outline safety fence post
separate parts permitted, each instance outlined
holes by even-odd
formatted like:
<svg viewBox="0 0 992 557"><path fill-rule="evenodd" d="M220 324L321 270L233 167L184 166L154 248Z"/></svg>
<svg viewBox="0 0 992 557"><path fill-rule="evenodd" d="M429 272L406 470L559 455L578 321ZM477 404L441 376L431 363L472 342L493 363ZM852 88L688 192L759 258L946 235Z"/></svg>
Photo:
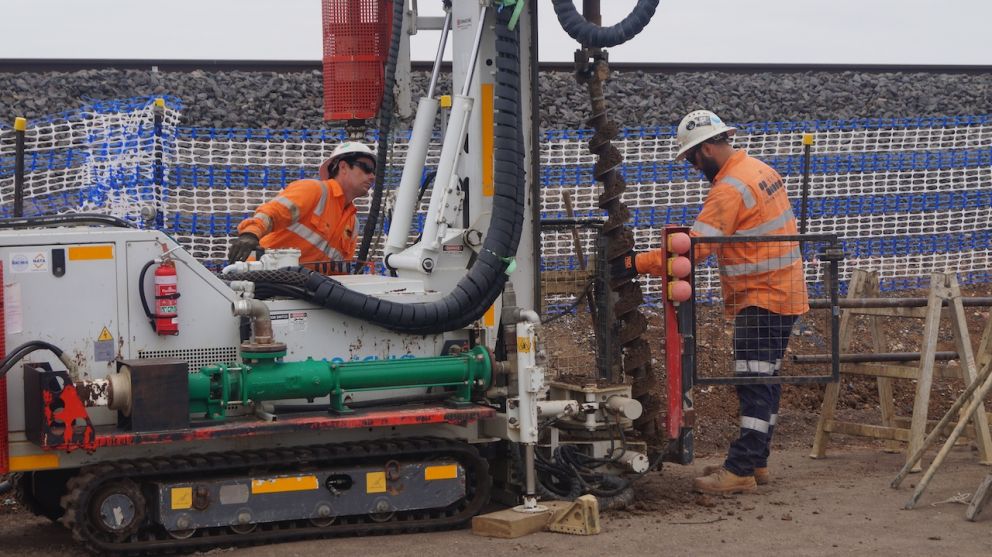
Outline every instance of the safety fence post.
<svg viewBox="0 0 992 557"><path fill-rule="evenodd" d="M154 211L154 218L155 228L162 229L164 225L163 207L164 203L163 197L165 192L164 176L165 176L163 160L164 156L163 133L163 125L165 105L164 98L159 97L155 99L153 107L153 172L152 179L155 204Z"/></svg>
<svg viewBox="0 0 992 557"><path fill-rule="evenodd" d="M21 117L17 117L14 122L15 140L15 163L14 186L14 207L13 209L14 217L23 217L24 194L25 150L26 119Z"/></svg>

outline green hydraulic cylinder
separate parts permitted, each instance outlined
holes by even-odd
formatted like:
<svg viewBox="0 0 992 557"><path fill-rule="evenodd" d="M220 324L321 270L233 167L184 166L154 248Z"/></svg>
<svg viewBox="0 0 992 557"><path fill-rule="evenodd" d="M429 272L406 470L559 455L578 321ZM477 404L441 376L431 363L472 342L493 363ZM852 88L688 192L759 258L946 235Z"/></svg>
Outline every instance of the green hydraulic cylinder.
<svg viewBox="0 0 992 557"><path fill-rule="evenodd" d="M343 403L346 392L435 387L453 388L451 402L465 404L470 403L473 390L486 390L492 383L492 360L487 348L479 346L461 354L436 357L337 363L311 359L295 362L285 362L276 358L253 360L242 365L221 365L207 366L189 376L190 411L194 414L202 414L209 418L223 418L228 404L234 402L246 403L293 399L313 399L330 395L330 406L332 411L343 413L352 411Z"/></svg>

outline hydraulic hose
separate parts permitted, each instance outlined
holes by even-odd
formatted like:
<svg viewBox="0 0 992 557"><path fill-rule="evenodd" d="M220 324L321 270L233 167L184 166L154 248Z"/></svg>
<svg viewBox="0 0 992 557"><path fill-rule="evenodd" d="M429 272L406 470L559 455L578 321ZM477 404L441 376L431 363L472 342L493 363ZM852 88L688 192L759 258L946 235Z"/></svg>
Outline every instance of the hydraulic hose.
<svg viewBox="0 0 992 557"><path fill-rule="evenodd" d="M655 13L660 0L639 0L628 16L614 26L604 27L591 23L578 13L572 0L551 0L560 24L567 34L577 41L585 48L603 48L615 46L624 43L638 34L647 24Z"/></svg>
<svg viewBox="0 0 992 557"><path fill-rule="evenodd" d="M508 276L507 270L516 252L523 227L524 213L525 176L523 142L521 124L519 29L510 32L505 26L512 10L505 10L497 14L496 37L496 62L494 152L494 190L491 220L483 245L473 265L447 296L434 302L399 303L352 291L334 279L305 268L296 269L305 279L302 298L335 311L400 332L415 334L436 334L461 328L480 318L502 292Z"/></svg>
<svg viewBox="0 0 992 557"><path fill-rule="evenodd" d="M390 139L395 101L394 94L395 76L401 37L405 0L393 0L393 8L391 37L385 70L384 92L379 111L378 140L376 163L377 171L368 213L356 259L359 264L355 266L354 272L358 275L365 266L380 216L386 171L385 172Z"/></svg>
<svg viewBox="0 0 992 557"><path fill-rule="evenodd" d="M67 367L71 375L76 372L77 366L64 354L63 350L47 342L39 340L34 340L23 344L15 348L4 358L0 364L0 379L2 379L13 366L29 354L40 349L47 349L57 356L60 361Z"/></svg>
<svg viewBox="0 0 992 557"><path fill-rule="evenodd" d="M121 218L103 214L87 213L75 213L73 214L40 216L30 217L0 219L0 229L36 227L54 227L68 225L94 225L127 228L133 228L134 225Z"/></svg>
<svg viewBox="0 0 992 557"><path fill-rule="evenodd" d="M145 278L148 270L156 261L153 259L147 262L142 268L139 274L138 286L139 294L139 298L144 312L154 332L156 330L155 321L155 316L151 311L148 304L145 289Z"/></svg>

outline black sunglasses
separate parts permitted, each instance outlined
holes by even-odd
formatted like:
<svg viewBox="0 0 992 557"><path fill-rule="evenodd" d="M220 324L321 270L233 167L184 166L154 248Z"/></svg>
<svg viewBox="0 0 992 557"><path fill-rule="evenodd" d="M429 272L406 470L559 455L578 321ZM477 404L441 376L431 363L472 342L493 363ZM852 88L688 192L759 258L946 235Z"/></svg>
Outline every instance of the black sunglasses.
<svg viewBox="0 0 992 557"><path fill-rule="evenodd" d="M701 149L701 145L693 148L686 152L685 159L689 163L694 166L696 166L696 158L698 154Z"/></svg>
<svg viewBox="0 0 992 557"><path fill-rule="evenodd" d="M349 162L350 166L357 167L367 174L375 174L375 164L370 164L360 160L354 160Z"/></svg>

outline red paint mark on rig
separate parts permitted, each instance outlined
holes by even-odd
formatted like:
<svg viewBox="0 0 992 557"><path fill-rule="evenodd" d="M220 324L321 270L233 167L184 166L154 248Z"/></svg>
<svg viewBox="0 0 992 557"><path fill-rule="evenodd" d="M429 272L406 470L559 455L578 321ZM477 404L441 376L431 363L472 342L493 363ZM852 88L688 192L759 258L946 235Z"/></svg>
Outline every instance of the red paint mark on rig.
<svg viewBox="0 0 992 557"><path fill-rule="evenodd" d="M86 410L79 397L74 386L70 384L65 386L59 395L64 408L58 418L64 423L63 441L65 445L74 445L73 440L75 429L74 425L76 420L81 419L85 425L81 446L88 449L92 447L94 431ZM46 419L48 419L49 426L53 425L53 419L50 415L48 404L46 402Z"/></svg>
<svg viewBox="0 0 992 557"><path fill-rule="evenodd" d="M243 438L277 434L284 432L307 430L346 429L399 426L436 423L447 423L457 425L466 425L495 415L494 409L480 405L457 409L434 407L406 410L374 411L352 415L318 415L283 419L273 422L231 420L225 423L165 432L129 433L109 432L103 435L97 435L93 443L93 448L206 440L221 438ZM68 450L79 447L68 443L57 448Z"/></svg>

